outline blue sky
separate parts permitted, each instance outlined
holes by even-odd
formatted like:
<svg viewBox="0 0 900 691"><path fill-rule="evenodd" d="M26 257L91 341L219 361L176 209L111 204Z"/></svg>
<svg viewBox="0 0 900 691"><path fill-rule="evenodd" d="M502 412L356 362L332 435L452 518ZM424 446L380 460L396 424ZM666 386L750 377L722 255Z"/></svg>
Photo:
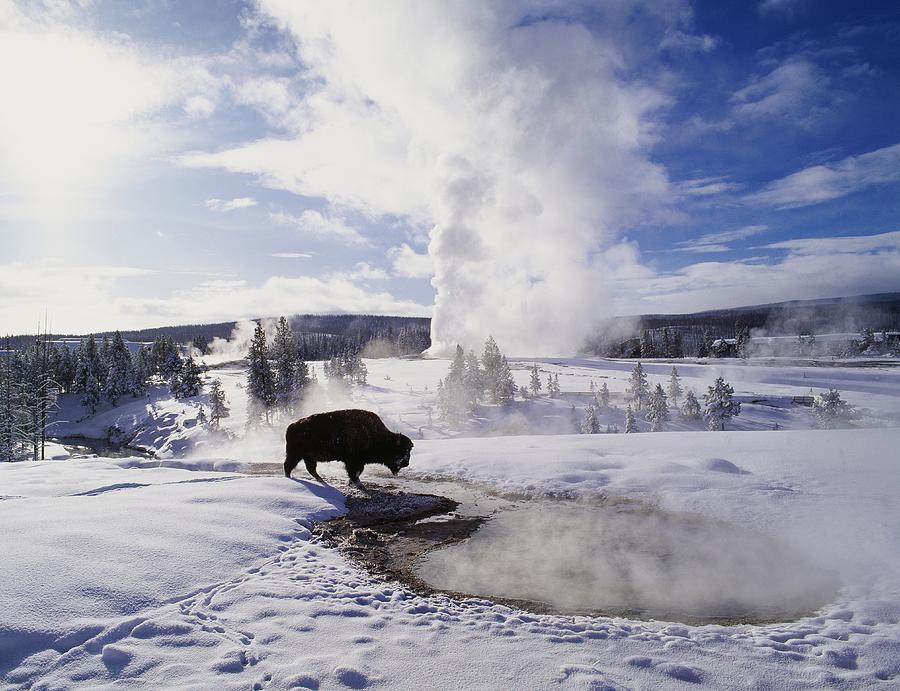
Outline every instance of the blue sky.
<svg viewBox="0 0 900 691"><path fill-rule="evenodd" d="M900 290L900 11L894 2L688 2L684 1L384 3L377 9L353 3L54 0L24 3L0 0L0 59L17 67L0 75L5 105L0 124L0 329L29 331L46 310L57 329L76 332L321 311L436 314L438 341L475 340L491 330L536 354L583 335L596 318L615 313L672 312L791 299Z"/></svg>

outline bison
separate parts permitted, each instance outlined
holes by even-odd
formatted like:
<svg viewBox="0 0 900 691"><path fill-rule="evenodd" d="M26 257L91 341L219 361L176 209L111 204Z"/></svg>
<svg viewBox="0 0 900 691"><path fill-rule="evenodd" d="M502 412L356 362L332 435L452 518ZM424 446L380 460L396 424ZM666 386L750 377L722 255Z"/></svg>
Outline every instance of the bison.
<svg viewBox="0 0 900 691"><path fill-rule="evenodd" d="M403 468L408 466L413 443L406 435L389 431L378 415L369 411L357 409L349 409L315 414L301 419L289 425L285 433L286 445L286 455L284 465L285 476L290 477L292 471L302 460L311 476L317 480L323 482L316 469L318 463L336 460L344 463L351 484L359 485L359 477L367 463L378 463L384 465L395 475Z"/></svg>

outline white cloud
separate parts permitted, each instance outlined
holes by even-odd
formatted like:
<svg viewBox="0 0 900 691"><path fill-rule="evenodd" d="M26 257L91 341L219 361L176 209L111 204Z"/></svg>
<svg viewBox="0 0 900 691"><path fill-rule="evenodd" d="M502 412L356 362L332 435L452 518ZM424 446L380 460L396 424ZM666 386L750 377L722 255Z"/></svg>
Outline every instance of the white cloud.
<svg viewBox="0 0 900 691"><path fill-rule="evenodd" d="M414 278L429 278L434 275L434 266L432 258L427 254L420 254L404 242L401 246L390 248L387 253L388 258L392 261L392 269L394 274L401 277Z"/></svg>
<svg viewBox="0 0 900 691"><path fill-rule="evenodd" d="M769 229L767 225L749 225L735 230L716 233L706 234L692 240L678 243L676 251L696 253L718 253L731 251L730 243L745 239L762 233Z"/></svg>
<svg viewBox="0 0 900 691"><path fill-rule="evenodd" d="M664 169L652 161L649 150L659 134L658 110L668 104L667 95L636 78L633 62L655 51L634 50L638 41L656 46L669 29L682 30L690 11L686 2L593 4L592 30L572 20L569 7L564 21L551 18L560 9L552 3L487 2L355 4L262 0L260 8L294 39L305 70L305 91L295 104L276 89L244 94L278 127L280 134L219 152L190 154L180 159L185 165L213 167L256 175L261 184L313 197L377 218L394 217L433 227L429 246L437 292L434 333L437 350L454 343L481 343L488 333L520 350L547 354L575 348L605 302L602 279L587 256L630 225L653 217L671 198Z"/></svg>
<svg viewBox="0 0 900 691"><path fill-rule="evenodd" d="M792 18L795 13L805 8L809 0L762 0L757 6L757 10L761 15L774 14L779 14L788 18Z"/></svg>
<svg viewBox="0 0 900 691"><path fill-rule="evenodd" d="M387 272L380 268L373 266L367 262L358 262L352 271L346 272L336 272L329 277L335 279L345 279L353 281L379 281L388 280L390 277Z"/></svg>
<svg viewBox="0 0 900 691"><path fill-rule="evenodd" d="M144 160L173 146L177 135L156 117L165 109L213 89L212 80L201 61L187 58L164 58L141 50L124 37L97 34L78 26L80 3L46 2L41 7L3 2L0 29L0 78L0 185L5 195L0 213L9 215L11 209L30 220L53 218L60 227L101 206L100 196L123 175L124 163ZM61 19L71 20L73 27L61 23Z"/></svg>
<svg viewBox="0 0 900 691"><path fill-rule="evenodd" d="M795 239L773 243L763 246L768 249L784 249L798 255L849 254L868 253L883 250L900 251L900 231L894 231L875 235L844 236L821 238L811 238Z"/></svg>
<svg viewBox="0 0 900 691"><path fill-rule="evenodd" d="M246 197L242 198L235 198L230 200L212 199L204 200L204 204L209 210L217 212L227 212L244 208L252 207L257 205L257 201L253 198Z"/></svg>
<svg viewBox="0 0 900 691"><path fill-rule="evenodd" d="M673 190L682 197L708 197L736 190L740 188L739 184L728 180L722 177L707 177L684 180L673 183Z"/></svg>
<svg viewBox="0 0 900 691"><path fill-rule="evenodd" d="M720 44L720 40L716 37L704 34L693 34L678 30L673 30L666 33L659 45L660 49L690 52L708 53L715 49Z"/></svg>
<svg viewBox="0 0 900 691"><path fill-rule="evenodd" d="M408 300L397 299L387 292L375 292L346 277L319 278L313 277L273 277L256 286L245 281L209 281L200 283L186 290L175 292L165 298L124 298L116 300L115 309L132 320L147 324L197 323L301 313L321 313L391 314L407 316L429 315L430 308Z"/></svg>
<svg viewBox="0 0 900 691"><path fill-rule="evenodd" d="M365 313L369 314L428 315L431 308L408 300L399 299L384 291L373 291L357 282L365 273L371 281L378 270L356 266L355 276L339 275L324 278L276 276L257 284L239 279L200 280L186 288L167 292L158 290L166 281L155 281L154 297L135 294L147 282L134 280L168 273L127 266L69 265L59 260L47 260L37 264L18 262L0 265L0 312L3 316L2 328L11 334L32 332L48 305L51 327L58 332L76 333L115 329L128 329L177 324L210 322L298 313Z"/></svg>
<svg viewBox="0 0 900 691"><path fill-rule="evenodd" d="M213 114L216 108L216 103L211 98L201 95L191 95L185 101L184 108L185 112L190 118L199 119L206 118Z"/></svg>
<svg viewBox="0 0 900 691"><path fill-rule="evenodd" d="M758 192L747 196L746 201L781 208L801 207L819 203L845 196L875 185L900 181L900 143L891 146L856 156L850 156L835 163L812 166L771 182Z"/></svg>
<svg viewBox="0 0 900 691"><path fill-rule="evenodd" d="M280 252L278 253L270 253L268 256L275 258L289 259L310 258L314 255L311 253L287 252Z"/></svg>
<svg viewBox="0 0 900 691"><path fill-rule="evenodd" d="M735 92L731 98L733 116L740 119L777 118L782 125L809 127L819 121L833 101L837 97L827 73L815 63L805 57L793 56L764 75L755 77L748 85Z"/></svg>
<svg viewBox="0 0 900 691"><path fill-rule="evenodd" d="M276 224L294 227L302 233L324 238L337 240L346 244L367 245L368 241L357 231L340 218L336 216L325 215L315 210L305 210L298 217L281 211L270 213L270 217Z"/></svg>
<svg viewBox="0 0 900 691"><path fill-rule="evenodd" d="M637 252L626 247L600 260L617 269L609 274L610 289L620 314L689 312L794 299L807 299L900 291L900 231L872 236L793 240L770 244L767 248L788 250L784 256L773 261L759 258L728 262L709 261L696 263L672 272L659 273L640 263Z"/></svg>

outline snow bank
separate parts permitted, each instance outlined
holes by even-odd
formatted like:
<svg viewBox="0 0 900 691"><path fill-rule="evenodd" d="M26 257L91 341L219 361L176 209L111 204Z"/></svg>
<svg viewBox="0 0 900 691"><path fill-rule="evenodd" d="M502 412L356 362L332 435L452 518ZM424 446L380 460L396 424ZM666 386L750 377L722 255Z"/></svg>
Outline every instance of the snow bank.
<svg viewBox="0 0 900 691"><path fill-rule="evenodd" d="M52 648L62 651L93 636L113 618L131 615L205 590L273 554L284 542L308 538L308 522L341 513L344 499L337 491L315 484L283 479L196 472L167 468L124 468L97 458L64 462L4 464L0 467L0 484L6 497L0 503L0 555L0 674L37 650Z"/></svg>

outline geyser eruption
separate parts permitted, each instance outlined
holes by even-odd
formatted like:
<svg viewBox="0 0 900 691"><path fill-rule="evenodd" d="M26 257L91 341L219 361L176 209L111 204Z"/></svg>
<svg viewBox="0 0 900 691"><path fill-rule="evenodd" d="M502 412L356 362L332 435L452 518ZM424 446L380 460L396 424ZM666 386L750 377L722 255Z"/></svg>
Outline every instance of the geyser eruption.
<svg viewBox="0 0 900 691"><path fill-rule="evenodd" d="M258 141L230 151L192 156L192 165L212 165L260 175L265 184L328 200L334 208L351 210L378 219L403 219L420 242L428 235L436 295L432 337L436 353L452 348L458 342L477 348L490 333L509 351L538 355L561 354L577 349L594 324L610 312L603 279L611 261L608 251L623 230L654 213L667 196L666 171L651 161L647 152L655 137L652 116L667 100L653 84L659 40L668 32L689 30L690 9L680 1L653 3L625 0L609 3L507 2L501 1L355 3L260 0L260 10L293 40L302 76L287 88L284 79L272 81L270 90L281 95L258 106L287 136Z"/></svg>

